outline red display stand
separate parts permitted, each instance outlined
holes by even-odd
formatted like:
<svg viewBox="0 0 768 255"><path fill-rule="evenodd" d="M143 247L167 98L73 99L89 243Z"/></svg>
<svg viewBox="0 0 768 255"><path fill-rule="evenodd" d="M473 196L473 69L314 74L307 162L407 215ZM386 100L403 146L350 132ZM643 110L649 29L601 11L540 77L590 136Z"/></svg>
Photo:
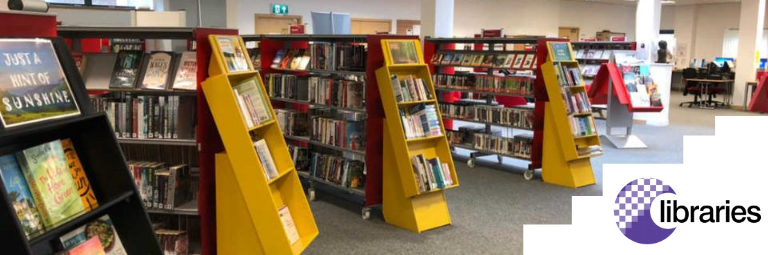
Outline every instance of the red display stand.
<svg viewBox="0 0 768 255"><path fill-rule="evenodd" d="M606 131L601 134L617 148L622 149L633 149L648 148L643 141L638 137L632 134L633 120L633 112L659 112L663 110L663 106L647 107L633 107L630 96L624 84L622 74L617 67L615 63L608 63L602 64L593 82L588 91L588 96L592 104L607 104ZM616 134L612 132L614 128L625 128L625 133Z"/></svg>
<svg viewBox="0 0 768 255"><path fill-rule="evenodd" d="M0 36L7 37L57 37L57 30L56 15L52 14L38 13L15 11L0 11Z"/></svg>
<svg viewBox="0 0 768 255"><path fill-rule="evenodd" d="M768 81L768 75L763 75L760 79L758 85L748 106L748 110L755 112L768 112L768 88L766 88L766 81Z"/></svg>

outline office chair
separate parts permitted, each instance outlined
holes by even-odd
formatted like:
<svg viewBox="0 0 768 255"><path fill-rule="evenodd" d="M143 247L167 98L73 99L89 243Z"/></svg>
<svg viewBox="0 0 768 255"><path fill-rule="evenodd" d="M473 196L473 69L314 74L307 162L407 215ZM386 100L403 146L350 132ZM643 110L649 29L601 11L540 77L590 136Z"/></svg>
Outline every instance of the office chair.
<svg viewBox="0 0 768 255"><path fill-rule="evenodd" d="M683 96L690 94L694 95L694 101L683 102L678 105L681 107L687 103L689 108L695 105L699 106L701 103L699 100L702 91L700 87L698 86L698 82L688 81L688 79L693 79L698 78L699 75L696 69L692 68L685 68L682 73L684 85Z"/></svg>

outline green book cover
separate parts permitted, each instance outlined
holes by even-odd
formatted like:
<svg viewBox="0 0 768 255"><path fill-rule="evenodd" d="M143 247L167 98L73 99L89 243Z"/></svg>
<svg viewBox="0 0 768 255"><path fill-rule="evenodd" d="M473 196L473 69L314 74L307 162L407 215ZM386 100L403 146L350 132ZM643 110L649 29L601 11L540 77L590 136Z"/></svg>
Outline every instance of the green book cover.
<svg viewBox="0 0 768 255"><path fill-rule="evenodd" d="M550 42L549 41L553 56L555 61L569 61L573 60L570 49L569 44L570 43L562 42Z"/></svg>
<svg viewBox="0 0 768 255"><path fill-rule="evenodd" d="M43 222L46 228L54 227L70 218L83 212L85 209L81 201L77 187L75 185L66 160L60 140L53 141L29 148L17 153L17 158L39 211Z"/></svg>
<svg viewBox="0 0 768 255"><path fill-rule="evenodd" d="M32 238L44 232L44 228L32 195L28 187L17 161L13 154L0 157L0 175L11 203L16 213L18 219L28 239Z"/></svg>
<svg viewBox="0 0 768 255"><path fill-rule="evenodd" d="M80 113L79 109L53 47L51 41L44 39L0 39L0 81L0 119L4 127L12 127L52 119L76 115Z"/></svg>

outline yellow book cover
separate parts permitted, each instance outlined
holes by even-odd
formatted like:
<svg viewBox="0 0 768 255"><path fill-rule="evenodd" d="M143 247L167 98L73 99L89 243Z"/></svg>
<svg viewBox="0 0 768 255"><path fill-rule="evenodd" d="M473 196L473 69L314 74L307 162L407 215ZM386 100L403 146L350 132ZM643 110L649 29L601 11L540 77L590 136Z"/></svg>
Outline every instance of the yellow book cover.
<svg viewBox="0 0 768 255"><path fill-rule="evenodd" d="M68 138L61 141L70 171L86 212L94 209L98 207L98 203L96 197L84 170L72 143L71 139Z"/></svg>

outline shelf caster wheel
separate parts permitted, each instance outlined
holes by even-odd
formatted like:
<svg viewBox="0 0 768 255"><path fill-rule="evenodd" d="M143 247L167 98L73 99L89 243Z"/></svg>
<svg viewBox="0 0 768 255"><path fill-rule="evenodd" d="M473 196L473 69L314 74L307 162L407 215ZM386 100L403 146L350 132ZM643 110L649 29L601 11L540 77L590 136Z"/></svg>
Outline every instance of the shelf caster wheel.
<svg viewBox="0 0 768 255"><path fill-rule="evenodd" d="M501 164L503 163L503 157L499 155L497 155L497 159L500 165Z"/></svg>
<svg viewBox="0 0 768 255"><path fill-rule="evenodd" d="M467 161L467 165L471 168L474 168L475 166L475 160L476 159L472 158Z"/></svg>
<svg viewBox="0 0 768 255"><path fill-rule="evenodd" d="M534 175L534 170L526 170L524 173L524 178L529 181L533 179Z"/></svg>
<svg viewBox="0 0 768 255"><path fill-rule="evenodd" d="M309 201L315 201L316 199L316 194L315 189L311 188L308 191Z"/></svg>
<svg viewBox="0 0 768 255"><path fill-rule="evenodd" d="M369 220L371 215L371 208L365 207L362 210L362 219L365 220Z"/></svg>

